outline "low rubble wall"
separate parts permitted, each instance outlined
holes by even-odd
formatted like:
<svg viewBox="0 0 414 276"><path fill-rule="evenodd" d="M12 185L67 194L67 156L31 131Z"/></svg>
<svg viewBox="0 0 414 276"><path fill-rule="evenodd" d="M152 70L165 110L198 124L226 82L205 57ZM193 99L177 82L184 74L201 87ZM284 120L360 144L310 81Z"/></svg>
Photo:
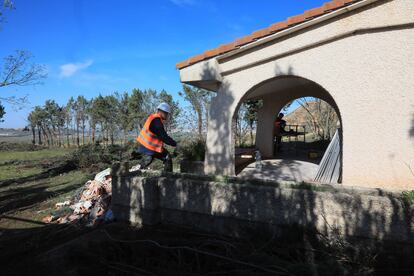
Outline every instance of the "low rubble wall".
<svg viewBox="0 0 414 276"><path fill-rule="evenodd" d="M281 226L296 225L311 227L324 234L339 233L346 237L359 237L414 242L413 207L399 198L399 194L376 189L346 188L328 185L280 184L276 183L250 180L236 180L229 178L224 178L219 181L213 177L172 174L161 176L145 176L134 173L122 173L122 169L114 167L112 175L113 194L112 207L116 219L140 225L169 224L177 224L220 234L236 236L243 235L243 231L254 229L259 230L263 227L280 228Z"/></svg>

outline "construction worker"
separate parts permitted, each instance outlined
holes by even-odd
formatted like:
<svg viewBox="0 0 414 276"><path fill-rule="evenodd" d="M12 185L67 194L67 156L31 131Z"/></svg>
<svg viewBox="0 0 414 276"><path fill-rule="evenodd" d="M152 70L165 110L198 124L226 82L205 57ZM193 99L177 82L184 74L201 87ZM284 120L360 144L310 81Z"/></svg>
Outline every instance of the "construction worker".
<svg viewBox="0 0 414 276"><path fill-rule="evenodd" d="M152 162L154 158L162 160L164 164L164 171L168 172L172 172L172 161L170 153L164 148L164 143L173 147L177 147L176 141L169 136L166 132L164 128L164 123L168 118L171 111L170 105L166 103L162 103L157 106L157 111L149 116L146 121L140 133L137 138L137 140L140 145L138 152L142 154L143 156L140 163L140 169L144 169L148 167Z"/></svg>
<svg viewBox="0 0 414 276"><path fill-rule="evenodd" d="M285 117L283 113L279 113L274 123L274 138L275 143L274 150L274 155L276 155L275 153L281 151L281 143L282 135L287 132L285 130L286 125L286 121L281 118Z"/></svg>

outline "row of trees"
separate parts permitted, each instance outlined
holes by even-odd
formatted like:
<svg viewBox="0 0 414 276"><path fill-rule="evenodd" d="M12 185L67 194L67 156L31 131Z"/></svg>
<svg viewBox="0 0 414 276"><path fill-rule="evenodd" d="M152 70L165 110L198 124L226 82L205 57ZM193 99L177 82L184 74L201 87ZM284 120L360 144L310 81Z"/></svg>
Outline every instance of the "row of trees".
<svg viewBox="0 0 414 276"><path fill-rule="evenodd" d="M160 102L166 102L170 104L172 108L172 115L167 128L174 128L181 110L170 94L164 90L158 92L155 90L145 90L133 89L131 93L115 93L111 95L105 96L100 95L89 100L82 96L75 98L71 97L66 104L61 106L52 100L47 100L43 106L36 106L28 116L28 120L32 133L32 143L45 144L52 146L61 146L75 144L79 146L80 144L93 143L100 141L106 144L110 143L113 144L117 139L121 139L126 142L128 135L132 132L138 133L148 116L156 109L156 105Z"/></svg>
<svg viewBox="0 0 414 276"><path fill-rule="evenodd" d="M161 102L168 102L172 107L172 115L166 127L170 130L179 130L189 133L194 133L198 138L205 139L207 129L210 105L214 93L198 88L185 85L179 95L190 104L185 108L181 108L169 93L164 90L158 91L150 89L146 90L133 89L130 93L116 93L106 96L100 95L89 100L82 96L75 98L71 97L66 104L61 106L52 100L47 100L43 106L36 106L27 118L32 131L33 143L61 146L75 144L77 145L99 141L113 144L117 139L126 142L128 135L132 134L136 137L149 114L155 111L157 105ZM328 104L320 99L307 97L295 100L302 108L307 129L314 133L321 140L329 140L335 132L338 117L334 109ZM250 100L241 104L235 117L234 129L236 146L255 145L255 134L257 126L257 113L263 104L261 100Z"/></svg>
<svg viewBox="0 0 414 276"><path fill-rule="evenodd" d="M133 89L131 93L116 93L106 96L100 95L89 100L82 96L75 98L71 97L65 105L59 105L53 100L47 100L43 106L35 106L28 116L29 126L32 132L32 142L52 146L65 146L78 145L99 141L108 144L120 139L125 142L130 134L136 136L139 132L149 114L155 111L157 105L161 102L168 102L172 108L172 115L166 127L169 130L175 130L191 133L201 139L205 139L207 129L211 99L214 95L211 91L185 85L179 94L190 105L182 109L169 93L164 90L159 92L151 89L145 90ZM236 117L236 145L245 145L248 139L248 144L254 144L254 135L257 123L257 112L263 102L256 100L251 100L242 104Z"/></svg>

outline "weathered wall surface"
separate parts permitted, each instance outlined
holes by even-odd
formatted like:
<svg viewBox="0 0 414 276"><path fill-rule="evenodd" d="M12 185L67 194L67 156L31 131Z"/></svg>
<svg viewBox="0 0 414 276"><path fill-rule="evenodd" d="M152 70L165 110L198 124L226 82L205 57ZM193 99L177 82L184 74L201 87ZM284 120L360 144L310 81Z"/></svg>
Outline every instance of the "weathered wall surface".
<svg viewBox="0 0 414 276"><path fill-rule="evenodd" d="M270 85L267 94L261 94L268 102L259 114L260 121L258 127L257 144L265 154L271 154L273 117L286 100L308 95L299 87L292 86L280 89L279 77L288 76L296 76L317 83L333 99L339 110L343 129L343 171L342 184L349 185L356 183L369 187L414 189L414 176L410 168L414 168L414 29L414 0L392 0L390 1L379 1L371 5L351 12L328 21L238 54L224 58L218 57L218 66L215 70L221 74L221 85L212 103L207 139L207 152L204 171L208 174L234 175L234 143L232 135L232 120L239 104L246 96L258 89L265 82L272 81L274 89ZM184 75L192 70L203 68L202 63L182 69ZM198 75L209 75L201 70Z"/></svg>
<svg viewBox="0 0 414 276"><path fill-rule="evenodd" d="M287 184L283 185L272 183L251 183L244 184L236 183L214 182L211 177L183 178L172 175L168 177L142 177L130 174L123 176L114 174L113 179L113 210L117 219L128 221L137 224L178 224L226 235L241 235L245 229L259 228L265 225L275 227L296 224L313 227L322 233L329 234L333 231L337 231L346 237L354 236L380 239L406 241L414 242L414 209L401 201L396 195L376 189L339 189L332 186L316 186L316 190L293 188Z"/></svg>

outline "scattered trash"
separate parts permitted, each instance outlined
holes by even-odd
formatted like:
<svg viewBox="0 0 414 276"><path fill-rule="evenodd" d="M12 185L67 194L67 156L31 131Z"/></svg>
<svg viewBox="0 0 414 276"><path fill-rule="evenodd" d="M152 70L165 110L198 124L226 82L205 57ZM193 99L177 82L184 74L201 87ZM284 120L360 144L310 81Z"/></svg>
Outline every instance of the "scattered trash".
<svg viewBox="0 0 414 276"><path fill-rule="evenodd" d="M56 203L55 207L57 208L56 212L45 217L42 221L48 223L55 221L60 224L73 223L80 223L89 226L94 226L104 221L112 221L114 217L112 212L109 208L111 202L112 190L112 180L110 174L110 170L109 168L98 173L93 180L88 180L82 188L77 192L72 200L68 200L64 202Z"/></svg>
<svg viewBox="0 0 414 276"><path fill-rule="evenodd" d="M110 176L110 172L111 170L112 169L108 168L103 171L102 171L97 174L96 175L94 179L96 181L98 181L102 183L103 183L105 179L106 181L106 177Z"/></svg>
<svg viewBox="0 0 414 276"><path fill-rule="evenodd" d="M129 171L130 172L132 172L140 170L141 166L139 163L138 165L136 165L130 168Z"/></svg>
<svg viewBox="0 0 414 276"><path fill-rule="evenodd" d="M45 223L49 223L57 219L58 218L57 216L49 215L47 216L41 220Z"/></svg>
<svg viewBox="0 0 414 276"><path fill-rule="evenodd" d="M68 200L64 202L62 202L56 203L55 206L56 208L60 208L65 206L69 206L70 205L70 201Z"/></svg>
<svg viewBox="0 0 414 276"><path fill-rule="evenodd" d="M68 223L68 219L69 215L66 215L57 219L57 223L61 224Z"/></svg>

